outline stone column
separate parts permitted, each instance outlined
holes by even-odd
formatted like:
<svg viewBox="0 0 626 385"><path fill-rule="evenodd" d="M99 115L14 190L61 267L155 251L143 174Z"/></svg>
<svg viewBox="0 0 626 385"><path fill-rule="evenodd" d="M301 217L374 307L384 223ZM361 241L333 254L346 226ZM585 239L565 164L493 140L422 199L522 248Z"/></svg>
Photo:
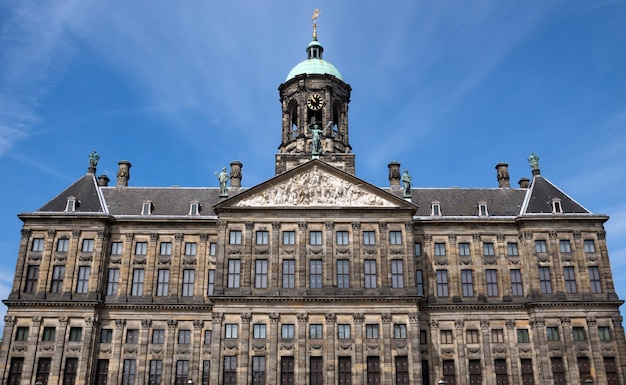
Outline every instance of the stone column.
<svg viewBox="0 0 626 385"><path fill-rule="evenodd" d="M53 361L51 369L51 377L49 378L54 378L58 379L60 375L62 363L60 358L64 355L63 353L65 350L67 326L68 322L68 317L63 316L59 318L59 323L56 329L55 346L56 351L62 353L57 355L57 359Z"/></svg>
<svg viewBox="0 0 626 385"><path fill-rule="evenodd" d="M422 377L421 357L419 336L420 332L419 323L420 316L419 312L408 313L409 321L408 339L410 340L408 351L410 356L409 363L409 370L412 375L412 384L420 384Z"/></svg>
<svg viewBox="0 0 626 385"><path fill-rule="evenodd" d="M482 333L482 339L481 337L483 355L485 362L483 362L483 368L485 368L484 375L484 382L487 384L495 384L495 377L493 369L494 364L493 361L491 351L490 325L490 321L486 319L480 320L480 325Z"/></svg>
<svg viewBox="0 0 626 385"><path fill-rule="evenodd" d="M113 362L110 362L109 367L110 368L109 379L112 385L117 385L120 381L120 376L123 371L123 363L121 351L122 345L124 345L124 330L126 323L126 319L116 319L115 322L116 326L113 337L112 344L113 350L111 356ZM113 342L113 341L117 340L117 343Z"/></svg>
<svg viewBox="0 0 626 385"><path fill-rule="evenodd" d="M521 379L519 367L518 363L519 361L517 345L517 337L515 327L515 320L511 319L507 319L505 322L507 331L507 339L509 347L509 354L511 370L511 375L512 383L516 384L521 383Z"/></svg>
<svg viewBox="0 0 626 385"><path fill-rule="evenodd" d="M623 318L619 315L612 317L613 328L615 335L614 341L617 345L618 357L616 357L616 364L619 378L624 378L625 373L623 372L623 368L626 367L626 338L622 324Z"/></svg>
<svg viewBox="0 0 626 385"><path fill-rule="evenodd" d="M325 290L326 293L335 286L334 279L336 272L336 259L334 253L334 230L335 224L331 221L326 221L325 224L326 233L325 236L325 255L332 257L328 258L323 258L322 262L323 264L323 271L322 269L323 277L322 286Z"/></svg>
<svg viewBox="0 0 626 385"><path fill-rule="evenodd" d="M222 323L224 319L224 315L221 313L214 313L212 315L212 328L211 359L210 380L210 384L217 384L222 383L223 379L221 377L222 358L221 351L221 344L223 331L222 330ZM166 385L172 382L164 382Z"/></svg>
<svg viewBox="0 0 626 385"><path fill-rule="evenodd" d="M455 323L455 334L454 339L456 343L456 348L457 366L459 370L456 378L462 379L469 378L468 363L466 359L465 350L465 341L464 328L465 324L464 320L460 319L456 319L454 323ZM484 361L482 364L483 367L488 367L489 363Z"/></svg>
<svg viewBox="0 0 626 385"><path fill-rule="evenodd" d="M266 361L266 367L268 384L276 384L278 380L277 376L278 368L277 364L278 362L278 341L280 337L278 327L280 317L278 313L272 313L269 315L270 321L269 342L269 346L268 357ZM299 346L300 350L302 348Z"/></svg>
<svg viewBox="0 0 626 385"><path fill-rule="evenodd" d="M189 378L193 380L195 384L201 384L202 356L202 351L201 347L203 342L203 336L204 320L194 320L193 322L194 330L192 342L192 352L189 375Z"/></svg>
<svg viewBox="0 0 626 385"><path fill-rule="evenodd" d="M39 278L36 285L35 290L35 295L39 298L44 298L47 292L46 287L49 280L49 275L50 265L54 248L54 243L56 235L56 231L50 228L47 233L47 234L41 259L39 269Z"/></svg>
<svg viewBox="0 0 626 385"><path fill-rule="evenodd" d="M366 359L364 358L363 349L364 343L363 334L363 325L364 317L363 313L353 313L354 327L354 342L355 354L354 352L355 360L355 366L353 371L356 371L356 384L366 384Z"/></svg>
<svg viewBox="0 0 626 385"><path fill-rule="evenodd" d="M251 293L251 289L253 286L252 282L254 281L252 274L254 269L253 251L254 239L254 222L245 222L245 233L243 236L243 241L244 241L242 258L240 260L241 267L240 274L241 279L240 286L244 293Z"/></svg>
<svg viewBox="0 0 626 385"><path fill-rule="evenodd" d="M150 342L150 331L152 320L150 319L143 319L141 322L142 327L141 328L139 336L139 341L137 359L137 370L138 368L137 378L142 379L147 383L149 383L149 368L147 360L147 353L148 345Z"/></svg>
<svg viewBox="0 0 626 385"><path fill-rule="evenodd" d="M414 247L415 241L413 231L413 223L409 221L405 223L405 240L405 255L406 267L407 273L404 288L410 288L413 293L416 293L416 285L415 274L416 270L415 261L416 260Z"/></svg>
<svg viewBox="0 0 626 385"><path fill-rule="evenodd" d="M325 316L326 322L324 348L324 358L326 369L326 379L325 383L330 384L335 384L335 373L336 369L335 356L336 349L335 342L335 329L336 315L333 313L327 313Z"/></svg>
<svg viewBox="0 0 626 385"><path fill-rule="evenodd" d="M241 313L241 334L239 339L241 347L239 351L240 352L239 356L240 356L238 365L240 369L238 372L238 383L243 384L247 383L249 376L249 343L251 336L250 330L251 314L249 313Z"/></svg>
<svg viewBox="0 0 626 385"><path fill-rule="evenodd" d="M392 323L391 325L392 317L390 313L381 314L382 325L383 343L384 347L382 361L380 366L381 368L381 384L391 384L393 380L393 374L394 370L392 358L391 354L392 338Z"/></svg>
<svg viewBox="0 0 626 385"><path fill-rule="evenodd" d="M591 352L601 352L602 350L601 342L599 340L596 317L592 316L588 316L586 320L588 326L589 340L591 347ZM593 365L595 368L595 373L604 376L606 372L603 358L601 354L593 354Z"/></svg>
<svg viewBox="0 0 626 385"><path fill-rule="evenodd" d="M379 222L380 244L376 246L379 250L380 262L380 276L379 280L381 284L380 287L383 288L390 288L389 268L388 255L387 257L388 249L388 245L387 222Z"/></svg>
<svg viewBox="0 0 626 385"><path fill-rule="evenodd" d="M77 374L77 384L86 384L89 379L94 375L95 370L89 370L92 358L94 355L94 349L97 333L99 321L96 315L84 317L83 337L79 361L82 364L78 365L80 369Z"/></svg>
<svg viewBox="0 0 626 385"><path fill-rule="evenodd" d="M168 329L166 334L165 349L163 356L163 368L172 368L172 370L165 370L163 377L163 384L169 384L173 383L173 378L175 374L175 363L174 359L175 349L177 341L178 328L177 327L178 321L173 319L167 320Z"/></svg>
<svg viewBox="0 0 626 385"><path fill-rule="evenodd" d="M300 313L296 315L298 320L297 329L297 343L296 345L297 357L294 357L295 362L294 375L297 384L306 384L308 362L306 362L307 350L308 347L306 343L306 331L308 323L308 315L305 313Z"/></svg>
<svg viewBox="0 0 626 385"><path fill-rule="evenodd" d="M577 362L576 356L574 353L573 345L574 347L573 339L571 322L570 317L564 316L560 318L564 344L563 344L567 361L567 367L574 368ZM566 373L566 376L570 378L566 380L573 384L577 384L580 383L579 372L576 370L569 370L569 373Z"/></svg>
<svg viewBox="0 0 626 385"><path fill-rule="evenodd" d="M270 243L271 247L270 252L270 256L268 262L268 272L276 272L269 274L269 281L270 295L278 295L282 282L280 272L282 272L282 264L279 253L281 244L280 233L281 223L275 220L272 224L272 230Z"/></svg>
<svg viewBox="0 0 626 385"><path fill-rule="evenodd" d="M539 383L549 384L553 381L549 354L548 351L545 330L545 322L543 318L539 317L532 317L529 323L532 329L533 339L533 343L532 348L535 354L536 363L532 365L539 370L535 370L535 374L540 379Z"/></svg>
<svg viewBox="0 0 626 385"><path fill-rule="evenodd" d="M306 273L308 268L307 264L308 260L306 257L306 253L307 237L306 239L308 225L306 221L300 221L298 225L299 230L297 236L298 236L297 243L297 249L298 251L296 257L296 292L302 294L306 293L307 288L307 284Z"/></svg>
<svg viewBox="0 0 626 385"><path fill-rule="evenodd" d="M21 235L22 235L20 243L17 266L16 267L15 277L13 281L12 289L9 298L12 299L20 298L21 286L24 281L24 276L26 263L27 259L28 249L32 232L30 229L24 229L24 227L21 231ZM4 334L5 336L11 334Z"/></svg>
<svg viewBox="0 0 626 385"><path fill-rule="evenodd" d="M352 246L353 250L350 260L350 267L351 271L350 280L350 288L364 288L363 265L363 261L361 253L361 226L359 222L352 222L352 242L350 242Z"/></svg>
<svg viewBox="0 0 626 385"><path fill-rule="evenodd" d="M31 325L29 329L28 336L28 346L25 354L24 363L23 369L32 368L31 381L34 384L36 380L37 363L35 359L38 346L41 322L42 322L42 316L33 316ZM49 380L56 380L49 377Z"/></svg>
<svg viewBox="0 0 626 385"><path fill-rule="evenodd" d="M72 231L72 237L70 238L68 250L67 259L65 270L66 276L64 280L63 287L67 293L71 293L70 296L74 296L74 289L73 285L75 281L76 271L77 269L76 264L79 259L80 255L80 251L82 247L81 242L81 231L76 229Z"/></svg>

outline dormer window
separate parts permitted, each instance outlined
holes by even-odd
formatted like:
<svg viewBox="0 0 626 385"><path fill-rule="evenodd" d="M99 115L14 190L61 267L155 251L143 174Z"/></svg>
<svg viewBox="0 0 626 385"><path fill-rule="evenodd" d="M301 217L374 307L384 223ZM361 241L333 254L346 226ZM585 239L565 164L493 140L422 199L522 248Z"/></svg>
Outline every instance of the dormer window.
<svg viewBox="0 0 626 385"><path fill-rule="evenodd" d="M562 207L561 200L557 198L553 198L552 201L552 210L553 214L559 214L563 213Z"/></svg>
<svg viewBox="0 0 626 385"><path fill-rule="evenodd" d="M478 215L482 217L487 216L489 215L487 207L487 202L483 201L482 201L478 203L478 209L479 207L478 214Z"/></svg>
<svg viewBox="0 0 626 385"><path fill-rule="evenodd" d="M142 207L141 215L151 215L152 213L153 206L151 201L144 201Z"/></svg>
<svg viewBox="0 0 626 385"><path fill-rule="evenodd" d="M67 199L65 211L68 212L72 212L76 211L79 205L79 202L76 198L76 197L71 196L67 198Z"/></svg>
<svg viewBox="0 0 626 385"><path fill-rule="evenodd" d="M440 202L438 201L433 201L431 204L431 216L440 216L442 215L441 211Z"/></svg>
<svg viewBox="0 0 626 385"><path fill-rule="evenodd" d="M190 205L190 208L189 215L195 216L199 215L200 209L200 205L198 201L192 201Z"/></svg>

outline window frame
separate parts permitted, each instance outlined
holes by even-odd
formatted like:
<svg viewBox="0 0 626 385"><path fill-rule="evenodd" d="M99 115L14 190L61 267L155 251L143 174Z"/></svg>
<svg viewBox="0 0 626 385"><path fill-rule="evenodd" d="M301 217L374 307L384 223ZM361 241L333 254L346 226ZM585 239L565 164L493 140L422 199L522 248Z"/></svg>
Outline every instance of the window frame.
<svg viewBox="0 0 626 385"><path fill-rule="evenodd" d="M372 230L367 230L369 231L364 231L362 232L363 244L365 246L375 246L376 244L376 232Z"/></svg>
<svg viewBox="0 0 626 385"><path fill-rule="evenodd" d="M242 231L240 230L230 230L229 233L229 245L241 245L242 243Z"/></svg>
<svg viewBox="0 0 626 385"><path fill-rule="evenodd" d="M341 230L343 231L336 231L336 244L342 246L349 245L349 231L345 231Z"/></svg>

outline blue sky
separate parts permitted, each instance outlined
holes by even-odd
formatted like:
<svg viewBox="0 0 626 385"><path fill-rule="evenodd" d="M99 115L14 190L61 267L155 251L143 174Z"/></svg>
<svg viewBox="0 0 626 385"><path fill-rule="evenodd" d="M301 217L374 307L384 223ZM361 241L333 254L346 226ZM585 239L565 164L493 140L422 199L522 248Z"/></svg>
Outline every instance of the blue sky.
<svg viewBox="0 0 626 385"><path fill-rule="evenodd" d="M106 173L114 181L118 160L131 160L131 186L218 186L214 173L234 159L243 161L243 186L253 186L274 175L274 155L280 142L281 116L277 88L292 67L306 57L305 48L311 37L311 13L319 7L319 39L325 49L324 58L335 65L353 89L349 115L351 145L357 156L357 176L379 186L387 186L387 164L394 159L410 170L415 187L497 187L495 164L508 162L512 185L531 174L527 158L532 151L539 155L542 174L591 211L612 216L606 226L611 260L619 297L626 299L626 47L626 1L529 0L525 1L481 0L414 1L312 0L252 1L55 1L45 2L0 0L0 251L0 298L6 298L10 290L20 237L18 213L36 210L86 172L89 152L96 149L101 156L97 174Z"/></svg>

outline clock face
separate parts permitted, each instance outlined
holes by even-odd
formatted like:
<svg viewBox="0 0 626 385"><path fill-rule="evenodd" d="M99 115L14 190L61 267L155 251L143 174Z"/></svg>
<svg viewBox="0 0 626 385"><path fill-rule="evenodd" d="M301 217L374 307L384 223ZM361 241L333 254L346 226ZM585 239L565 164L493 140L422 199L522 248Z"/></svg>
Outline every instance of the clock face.
<svg viewBox="0 0 626 385"><path fill-rule="evenodd" d="M307 100L307 106L312 110L317 110L321 109L323 104L323 100L321 96L318 94L311 94Z"/></svg>

